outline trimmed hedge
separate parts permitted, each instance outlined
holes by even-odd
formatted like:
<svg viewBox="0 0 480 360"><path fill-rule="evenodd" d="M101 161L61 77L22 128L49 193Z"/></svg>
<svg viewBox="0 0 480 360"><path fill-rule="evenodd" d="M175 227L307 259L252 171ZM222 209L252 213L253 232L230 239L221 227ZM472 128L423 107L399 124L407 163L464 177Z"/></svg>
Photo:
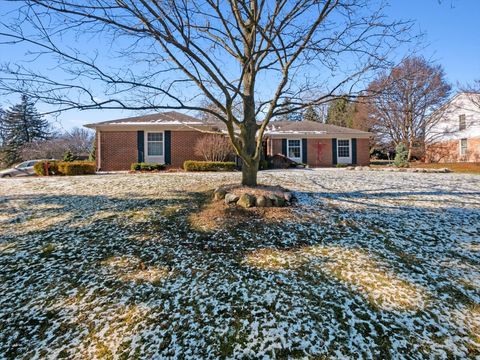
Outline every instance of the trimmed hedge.
<svg viewBox="0 0 480 360"><path fill-rule="evenodd" d="M184 162L183 166L186 171L231 171L235 170L236 166L235 162L220 162L200 161L196 161L188 160Z"/></svg>
<svg viewBox="0 0 480 360"><path fill-rule="evenodd" d="M72 175L86 175L95 174L96 170L96 166L95 162L77 161L73 161L71 162L62 162L58 163L58 170L60 174L69 176Z"/></svg>
<svg viewBox="0 0 480 360"><path fill-rule="evenodd" d="M95 174L96 170L96 166L95 162L77 161L70 162L56 161L40 161L34 165L34 170L37 175L41 176L45 176L45 163L48 163L48 175L82 175Z"/></svg>
<svg viewBox="0 0 480 360"><path fill-rule="evenodd" d="M131 166L131 170L134 171L156 171L165 170L166 166L165 164L147 163L142 163L144 162L140 163L132 163Z"/></svg>
<svg viewBox="0 0 480 360"><path fill-rule="evenodd" d="M41 176L45 176L46 175L45 170L45 164L48 163L48 175L60 175L58 168L58 165L59 161L48 160L44 160L36 163L35 163L34 167L34 171L37 175Z"/></svg>

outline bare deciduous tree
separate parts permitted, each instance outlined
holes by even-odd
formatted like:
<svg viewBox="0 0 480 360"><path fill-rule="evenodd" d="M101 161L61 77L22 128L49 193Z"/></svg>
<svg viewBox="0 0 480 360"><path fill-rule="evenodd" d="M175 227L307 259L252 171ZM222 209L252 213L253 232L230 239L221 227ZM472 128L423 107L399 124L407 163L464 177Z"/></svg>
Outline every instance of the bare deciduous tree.
<svg viewBox="0 0 480 360"><path fill-rule="evenodd" d="M385 142L392 142L396 145L402 143L408 147L408 161L412 156L412 150L417 142L424 146L425 134L440 121L441 116L429 116L436 110L448 99L451 87L446 80L443 68L439 65L432 65L422 58L413 57L405 59L400 65L394 68L388 73L384 73L371 83L368 90L368 96L370 107L370 115L373 119L373 131L379 134Z"/></svg>
<svg viewBox="0 0 480 360"><path fill-rule="evenodd" d="M88 129L76 127L71 130L66 132L63 136L67 141L68 145L68 149L71 150L74 155L84 155L89 154L92 149L93 144L94 140L94 133Z"/></svg>
<svg viewBox="0 0 480 360"><path fill-rule="evenodd" d="M62 159L65 152L70 150L74 156L87 156L91 151L93 146L94 136L93 132L90 130L79 128L73 128L72 130L64 132L57 132L53 133L50 139L30 142L21 147L20 153L22 160L39 159Z"/></svg>
<svg viewBox="0 0 480 360"><path fill-rule="evenodd" d="M385 0L250 0L200 1L178 0L27 0L19 10L20 18L13 23L4 23L0 35L9 44L25 43L39 48L34 56L53 55L57 61L54 73L43 73L24 66L8 65L3 67L0 77L0 88L8 92L21 90L47 103L66 109L113 109L148 110L177 109L206 112L224 123L234 150L243 161L242 184L256 185L264 131L270 120L333 99L338 93L354 96L361 88L366 76L387 65L387 54L402 41L410 40L410 22L390 21L383 15ZM88 39L91 52L85 54L85 49L76 49L72 42L65 44L65 40L82 41ZM207 99L215 108L202 106L199 99ZM111 41L111 47L93 46L105 40ZM241 104L241 117L235 113L234 107ZM117 55L113 62L107 60L113 54Z"/></svg>
<svg viewBox="0 0 480 360"><path fill-rule="evenodd" d="M475 105L479 112L480 112L480 79L473 81L473 83L468 85L464 87L462 87L462 91L463 91L467 94L470 101Z"/></svg>
<svg viewBox="0 0 480 360"><path fill-rule="evenodd" d="M220 135L208 134L199 139L195 145L195 155L203 157L207 161L226 161L232 155L234 151L230 141L226 136Z"/></svg>

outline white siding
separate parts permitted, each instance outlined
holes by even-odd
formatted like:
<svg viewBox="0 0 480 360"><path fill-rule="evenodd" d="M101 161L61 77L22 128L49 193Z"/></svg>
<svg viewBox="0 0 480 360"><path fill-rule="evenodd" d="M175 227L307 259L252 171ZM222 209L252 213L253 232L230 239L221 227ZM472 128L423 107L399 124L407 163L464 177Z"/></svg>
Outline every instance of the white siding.
<svg viewBox="0 0 480 360"><path fill-rule="evenodd" d="M467 138L473 138L480 137L480 94L476 95L460 93L456 96L442 109L431 116L439 118L435 122L434 126L427 130L427 142L440 142L452 140L457 140ZM465 115L466 125L466 130L459 130L459 115ZM471 100L474 95L476 97L475 102Z"/></svg>

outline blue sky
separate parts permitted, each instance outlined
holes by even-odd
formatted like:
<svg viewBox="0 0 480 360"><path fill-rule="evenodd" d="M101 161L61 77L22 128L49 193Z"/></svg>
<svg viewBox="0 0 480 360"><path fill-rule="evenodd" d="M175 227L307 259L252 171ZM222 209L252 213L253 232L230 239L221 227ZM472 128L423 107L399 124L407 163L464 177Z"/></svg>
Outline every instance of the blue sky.
<svg viewBox="0 0 480 360"><path fill-rule="evenodd" d="M478 16L480 12L480 0L390 0L390 6L386 12L387 16L397 19L408 19L415 20L415 28L425 33L425 47L420 50L419 54L440 64L444 67L448 79L453 85L464 84L480 77L480 27L478 23ZM55 121L57 127L68 129L88 123L116 118L137 115L133 112L109 110L71 111L60 114ZM0 48L0 62L15 62L22 59L24 55L24 49ZM17 98L9 98L8 102L15 102ZM4 101L2 105L5 107L9 105ZM1 10L5 9L3 4Z"/></svg>
<svg viewBox="0 0 480 360"><path fill-rule="evenodd" d="M393 0L388 12L390 16L397 16L403 18L409 18L416 21L416 26L422 31L426 33L427 48L422 51L422 55L432 59L444 67L447 77L455 86L457 82L463 83L468 82L475 78L480 78L480 28L479 24L480 0L422 0Z"/></svg>

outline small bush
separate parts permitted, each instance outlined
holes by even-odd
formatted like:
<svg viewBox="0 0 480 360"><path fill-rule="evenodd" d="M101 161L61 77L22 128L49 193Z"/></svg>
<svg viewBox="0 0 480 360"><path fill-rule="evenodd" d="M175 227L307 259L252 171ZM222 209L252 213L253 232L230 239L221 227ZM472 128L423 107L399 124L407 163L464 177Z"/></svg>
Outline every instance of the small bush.
<svg viewBox="0 0 480 360"><path fill-rule="evenodd" d="M396 153L394 161L394 165L398 167L408 167L408 150L406 146L402 143L401 143L396 146L395 151Z"/></svg>
<svg viewBox="0 0 480 360"><path fill-rule="evenodd" d="M195 155L203 157L204 161L215 162L224 162L228 160L233 155L234 151L233 147L230 141L227 136L215 134L209 134L200 138L195 145L194 149Z"/></svg>
<svg viewBox="0 0 480 360"><path fill-rule="evenodd" d="M58 167L59 162L57 161L53 161L43 160L45 161L40 161L34 164L34 171L37 175L42 176L46 176L45 167L46 162L48 165L48 175L60 175L60 173Z"/></svg>
<svg viewBox="0 0 480 360"><path fill-rule="evenodd" d="M233 171L237 165L233 162L225 162L195 161L189 160L184 162L183 166L186 171Z"/></svg>
<svg viewBox="0 0 480 360"><path fill-rule="evenodd" d="M340 164L336 164L336 167L339 168L344 168L350 166L347 164L342 164L344 163Z"/></svg>
<svg viewBox="0 0 480 360"><path fill-rule="evenodd" d="M145 163L132 163L131 166L131 170L134 171L158 171L163 170L166 168L165 164Z"/></svg>
<svg viewBox="0 0 480 360"><path fill-rule="evenodd" d="M95 174L96 170L96 165L94 162L80 161L75 161L71 162L58 162L58 170L60 174L69 176L74 175L86 175Z"/></svg>

